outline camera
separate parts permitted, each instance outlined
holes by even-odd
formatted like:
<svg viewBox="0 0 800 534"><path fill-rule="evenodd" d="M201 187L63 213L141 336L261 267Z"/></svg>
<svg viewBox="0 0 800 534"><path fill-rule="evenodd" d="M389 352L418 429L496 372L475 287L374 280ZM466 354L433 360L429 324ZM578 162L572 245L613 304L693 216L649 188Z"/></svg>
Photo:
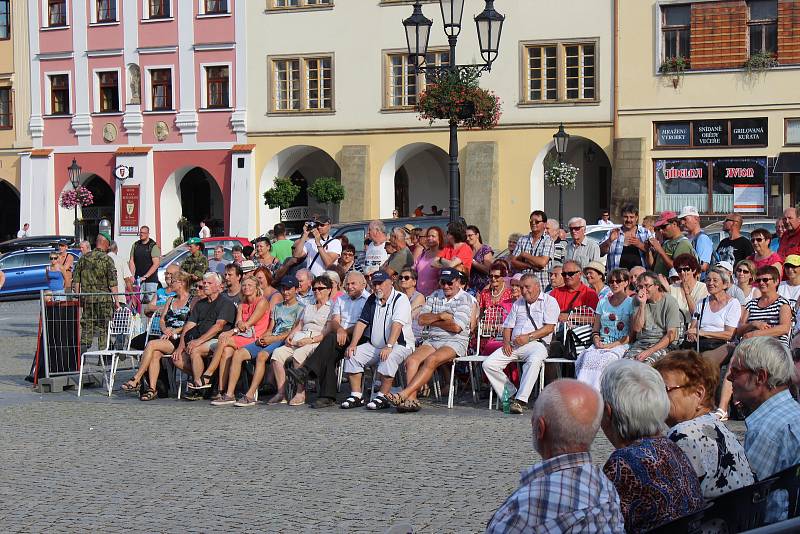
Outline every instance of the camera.
<svg viewBox="0 0 800 534"><path fill-rule="evenodd" d="M313 230L319 226L319 223L316 221L309 221L305 223L305 227L310 231Z"/></svg>

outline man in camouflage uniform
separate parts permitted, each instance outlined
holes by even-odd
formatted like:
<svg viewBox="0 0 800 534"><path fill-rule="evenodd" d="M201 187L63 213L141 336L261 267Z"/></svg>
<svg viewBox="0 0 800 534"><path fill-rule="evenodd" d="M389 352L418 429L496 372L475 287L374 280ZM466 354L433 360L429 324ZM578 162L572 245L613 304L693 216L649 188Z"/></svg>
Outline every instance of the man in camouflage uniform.
<svg viewBox="0 0 800 534"><path fill-rule="evenodd" d="M110 243L110 236L103 231L97 236L95 249L78 260L74 270L73 284L77 293L117 293L117 275L113 261L107 254ZM82 297L81 301L82 305L80 322L81 330L81 346L83 350L90 347L94 338L98 336L100 348L105 346L107 327L117 304L110 295L90 295Z"/></svg>
<svg viewBox="0 0 800 534"><path fill-rule="evenodd" d="M181 269L185 272L197 276L197 278L202 280L204 274L208 271L209 267L207 258L201 249L202 246L200 238L193 237L187 241L190 252L189 256L181 263Z"/></svg>

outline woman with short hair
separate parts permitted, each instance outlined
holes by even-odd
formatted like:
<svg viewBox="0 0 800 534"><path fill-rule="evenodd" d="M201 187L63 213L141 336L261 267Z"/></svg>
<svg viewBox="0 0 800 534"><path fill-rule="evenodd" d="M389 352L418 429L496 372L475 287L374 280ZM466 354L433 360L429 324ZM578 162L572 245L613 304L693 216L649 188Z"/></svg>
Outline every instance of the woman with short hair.
<svg viewBox="0 0 800 534"><path fill-rule="evenodd" d="M701 269L699 262L693 254L682 254L674 258L673 263L673 268L677 271L680 281L670 286L670 293L676 300L683 315L685 324L688 324L695 309L696 303L705 298L708 294L706 286L699 280Z"/></svg>
<svg viewBox="0 0 800 534"><path fill-rule="evenodd" d="M418 274L417 289L426 297L439 288L438 282L439 268L432 264L438 257L442 248L444 247L444 234L441 228L437 226L433 226L428 228L423 244L427 250L417 258L414 266Z"/></svg>
<svg viewBox="0 0 800 534"><path fill-rule="evenodd" d="M750 239L754 250L754 254L748 257L755 265L756 269L767 266L772 266L776 268L780 274L783 272L782 264L784 259L774 251L773 253L769 246L772 236L768 230L760 228L751 232Z"/></svg>
<svg viewBox="0 0 800 534"><path fill-rule="evenodd" d="M478 297L481 331L481 337L486 337L485 341L478 339L482 344L479 351L481 355L489 355L502 346L502 325L512 306L515 299L512 294L511 285L507 280L508 270L504 261L494 261L491 267L488 286L481 291Z"/></svg>
<svg viewBox="0 0 800 534"><path fill-rule="evenodd" d="M711 499L753 483L754 478L743 447L731 431L716 417L711 413L715 405L714 399L719 381L719 367L693 350L672 351L653 366L662 376L670 403L670 410L666 421L670 428L666 436L680 447L688 458L698 477L704 499Z"/></svg>
<svg viewBox="0 0 800 534"><path fill-rule="evenodd" d="M699 481L690 461L680 447L664 436L665 423L670 411L670 402L662 376L651 367L637 362L624 359L612 362L606 368L601 379L601 392L605 406L601 426L606 436L615 448L602 470L615 486L619 495L626 533L638 533L648 531L660 525L700 510L705 505Z"/></svg>
<svg viewBox="0 0 800 534"><path fill-rule="evenodd" d="M489 281L489 274L493 261L493 256L494 252L491 246L483 243L481 233L477 226L469 225L466 229L466 242L470 247L473 254L469 279L469 293L475 296L486 287Z"/></svg>
<svg viewBox="0 0 800 534"><path fill-rule="evenodd" d="M417 319L425 303L425 296L417 290L418 273L412 268L405 268L398 274L397 289L408 297L411 304L412 330L416 339L422 339L422 328L419 324Z"/></svg>
<svg viewBox="0 0 800 534"><path fill-rule="evenodd" d="M738 262L735 267L734 273L736 284L742 291L744 295L744 302L760 297L760 292L755 285L756 266L749 258Z"/></svg>
<svg viewBox="0 0 800 534"><path fill-rule="evenodd" d="M730 275L723 267L713 267L707 274L705 285L709 295L697 303L694 310L693 319L687 332L685 348L695 348L706 358L719 368L727 355L727 349L726 344L732 339L741 318L742 308L738 300L730 296L725 289L730 283Z"/></svg>

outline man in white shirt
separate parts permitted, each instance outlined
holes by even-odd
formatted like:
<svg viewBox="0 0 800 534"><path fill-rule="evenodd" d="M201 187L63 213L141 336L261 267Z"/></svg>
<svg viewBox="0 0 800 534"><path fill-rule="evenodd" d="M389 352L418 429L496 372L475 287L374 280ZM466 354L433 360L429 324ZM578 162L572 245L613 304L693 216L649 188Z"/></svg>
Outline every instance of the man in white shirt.
<svg viewBox="0 0 800 534"><path fill-rule="evenodd" d="M207 238L211 237L211 233L210 228L206 225L204 221L200 221L200 230L198 236L201 239Z"/></svg>
<svg viewBox="0 0 800 534"><path fill-rule="evenodd" d="M376 410L388 408L389 404L385 396L391 389L394 377L400 364L411 354L415 345L411 322L411 305L407 296L393 288L392 277L385 271L376 271L372 276L373 295L367 299L359 319L354 328L349 346L346 352L344 372L348 375L352 394L340 405L344 410L363 406L362 389L362 380L364 367L377 364L377 373L381 381L380 390L375 399L367 403L367 409ZM368 327L370 328L369 343L358 344Z"/></svg>
<svg viewBox="0 0 800 534"><path fill-rule="evenodd" d="M326 270L335 263L341 254L342 248L341 241L330 236L331 224L331 218L324 216L304 225L302 236L295 243L293 249L293 256L298 259L305 259L305 267L310 270L314 277L319 276Z"/></svg>
<svg viewBox="0 0 800 534"><path fill-rule="evenodd" d="M607 210L603 210L601 214L601 218L597 221L597 225L606 226L615 226L614 222L610 220L610 212Z"/></svg>
<svg viewBox="0 0 800 534"><path fill-rule="evenodd" d="M29 223L25 223L22 228L22 229L18 231L17 235L17 239L18 238L28 237L29 233L29 229L30 227Z"/></svg>
<svg viewBox="0 0 800 534"><path fill-rule="evenodd" d="M339 383L336 371L338 362L344 357L345 351L352 339L353 332L366 302L370 295L366 290L366 280L362 273L350 270L345 277L343 288L346 294L333 301L330 317L323 333L323 340L300 367L290 367L286 370L295 380L299 387L303 387L310 378L316 379L317 391L317 399L311 404L311 408L324 408L334 406Z"/></svg>
<svg viewBox="0 0 800 534"><path fill-rule="evenodd" d="M368 236L371 242L366 248L363 269L363 273L367 276L376 271L386 262L389 256L385 249L387 238L387 233L383 222L379 220L374 220L369 223L368 230Z"/></svg>
<svg viewBox="0 0 800 534"><path fill-rule="evenodd" d="M539 375L540 367L548 355L548 348L559 317L560 310L557 300L542 291L538 278L530 274L526 274L521 278L522 290L522 297L515 301L503 325L503 346L490 355L483 365L484 371L498 397L502 398L507 387L509 398L515 397L511 404L511 413L521 414L524 406L528 401ZM514 361L525 361L518 391L503 372L507 365Z"/></svg>
<svg viewBox="0 0 800 534"><path fill-rule="evenodd" d="M117 287L119 292L132 292L133 276L127 261L118 255L118 246L115 241L111 241L109 248L108 255L114 263L117 275ZM126 296L123 294L114 295L114 299L121 304L126 304Z"/></svg>

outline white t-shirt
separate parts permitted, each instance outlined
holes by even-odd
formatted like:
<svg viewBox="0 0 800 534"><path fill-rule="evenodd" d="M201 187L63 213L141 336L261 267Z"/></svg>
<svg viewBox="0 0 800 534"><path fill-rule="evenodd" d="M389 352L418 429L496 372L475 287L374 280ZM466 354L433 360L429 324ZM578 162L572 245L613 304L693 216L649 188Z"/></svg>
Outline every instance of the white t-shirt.
<svg viewBox="0 0 800 534"><path fill-rule="evenodd" d="M26 237L28 236L28 232L26 230L20 229L17 234L17 238L21 238Z"/></svg>
<svg viewBox="0 0 800 534"><path fill-rule="evenodd" d="M413 348L415 345L415 340L412 328L411 311L411 305L407 296L393 289L388 298L385 306L380 305L380 300L377 300L371 328L371 332L370 343L377 348L384 348L391 334L392 324L396 322L403 326L402 330L405 346Z"/></svg>
<svg viewBox="0 0 800 534"><path fill-rule="evenodd" d="M778 294L787 299L793 312L796 310L797 302L800 298L800 285L791 286L785 280L778 285ZM800 330L800 314L796 314L794 332Z"/></svg>
<svg viewBox="0 0 800 534"><path fill-rule="evenodd" d="M209 238L211 235L210 229L206 226L205 226L200 229L199 236L199 238L203 239L204 238Z"/></svg>
<svg viewBox="0 0 800 534"><path fill-rule="evenodd" d="M366 250L365 255L363 271L363 274L369 275L378 270L383 263L385 263L389 256L385 249L385 242L379 245L372 243L369 244Z"/></svg>
<svg viewBox="0 0 800 534"><path fill-rule="evenodd" d="M741 317L742 307L738 300L734 298L730 298L726 305L717 312L713 312L708 301L705 298L697 302L695 312L698 317L698 329L709 332L723 332L726 327L737 327ZM702 307L705 302L705 308ZM702 312L702 317L699 316Z"/></svg>
<svg viewBox="0 0 800 534"><path fill-rule="evenodd" d="M316 242L313 238L309 238L304 245L304 249L306 253L305 265L315 277L321 275L326 269L323 259L318 253L318 248ZM342 245L340 240L329 236L326 240L321 241L323 248L330 253L341 255Z"/></svg>
<svg viewBox="0 0 800 534"><path fill-rule="evenodd" d="M607 221L602 220L604 219L600 219L597 221L597 225L604 226L616 226L616 224L612 221L610 219Z"/></svg>

